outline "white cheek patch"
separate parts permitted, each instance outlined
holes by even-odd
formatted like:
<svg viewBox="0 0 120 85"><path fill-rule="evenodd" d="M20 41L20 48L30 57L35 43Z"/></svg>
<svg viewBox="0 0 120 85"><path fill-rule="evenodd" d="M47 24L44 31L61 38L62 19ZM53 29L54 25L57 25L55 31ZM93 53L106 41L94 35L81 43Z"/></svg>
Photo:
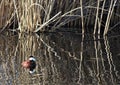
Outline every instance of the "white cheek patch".
<svg viewBox="0 0 120 85"><path fill-rule="evenodd" d="M34 69L33 71L28 71L31 73L29 74L33 74L35 71Z"/></svg>
<svg viewBox="0 0 120 85"><path fill-rule="evenodd" d="M36 59L32 57L30 57L29 60L37 61L36 60Z"/></svg>

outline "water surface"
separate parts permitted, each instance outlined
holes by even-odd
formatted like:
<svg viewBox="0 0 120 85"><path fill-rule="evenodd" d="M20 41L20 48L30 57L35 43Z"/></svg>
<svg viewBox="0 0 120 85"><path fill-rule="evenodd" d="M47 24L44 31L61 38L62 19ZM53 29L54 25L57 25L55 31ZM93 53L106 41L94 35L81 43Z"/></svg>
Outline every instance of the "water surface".
<svg viewBox="0 0 120 85"><path fill-rule="evenodd" d="M120 83L120 47L120 37L118 36L110 37L112 36L107 36L100 38L100 36L96 36L88 35L82 36L81 34L71 33L64 33L61 32L57 33L47 33L38 35L36 34L29 34L25 33L21 34L7 33L0 34L0 85L119 85ZM34 74L30 74L29 71L21 67L21 62L29 58L30 55L35 56L37 63L36 71Z"/></svg>

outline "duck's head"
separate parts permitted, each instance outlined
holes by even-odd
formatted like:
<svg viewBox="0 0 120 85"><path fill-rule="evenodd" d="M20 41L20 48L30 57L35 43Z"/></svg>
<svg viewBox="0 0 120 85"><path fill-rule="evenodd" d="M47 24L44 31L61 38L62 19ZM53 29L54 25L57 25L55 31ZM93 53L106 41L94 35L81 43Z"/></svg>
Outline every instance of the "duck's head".
<svg viewBox="0 0 120 85"><path fill-rule="evenodd" d="M29 72L32 73L35 71L36 65L36 59L32 56L30 56L29 59L23 62L22 63L22 67L29 69Z"/></svg>
<svg viewBox="0 0 120 85"><path fill-rule="evenodd" d="M30 60L25 60L27 61L22 62L22 66L25 68L28 68L29 70L30 66Z"/></svg>

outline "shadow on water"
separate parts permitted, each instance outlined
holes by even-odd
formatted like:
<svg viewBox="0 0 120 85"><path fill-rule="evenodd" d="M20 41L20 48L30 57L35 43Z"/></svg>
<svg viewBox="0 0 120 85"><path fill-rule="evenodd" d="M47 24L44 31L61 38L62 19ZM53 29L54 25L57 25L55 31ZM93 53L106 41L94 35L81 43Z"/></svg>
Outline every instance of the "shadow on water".
<svg viewBox="0 0 120 85"><path fill-rule="evenodd" d="M108 37L104 37L103 39L99 39L99 36L94 36L88 35L84 36L84 41L82 42L81 35L73 33L52 33L40 34L40 37L36 34L32 34L30 35L26 34L22 34L14 35L8 33L0 34L0 85L12 85L10 84L21 85L52 85L119 85L120 81L120 50L119 45L120 41L119 37L110 38ZM36 57L37 63L36 71L34 74L30 74L27 70L21 67L21 62L29 58L30 54ZM83 43L83 46L80 44Z"/></svg>

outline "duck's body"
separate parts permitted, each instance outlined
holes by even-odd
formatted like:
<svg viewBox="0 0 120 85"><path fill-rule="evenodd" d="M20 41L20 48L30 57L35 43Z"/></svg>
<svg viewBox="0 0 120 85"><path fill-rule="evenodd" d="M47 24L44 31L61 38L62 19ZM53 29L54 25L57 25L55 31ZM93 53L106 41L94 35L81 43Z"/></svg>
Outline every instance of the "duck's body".
<svg viewBox="0 0 120 85"><path fill-rule="evenodd" d="M25 68L29 69L30 74L31 73L34 73L35 72L36 64L36 60L33 56L29 56L31 57L27 60L23 62L22 61L22 66Z"/></svg>

